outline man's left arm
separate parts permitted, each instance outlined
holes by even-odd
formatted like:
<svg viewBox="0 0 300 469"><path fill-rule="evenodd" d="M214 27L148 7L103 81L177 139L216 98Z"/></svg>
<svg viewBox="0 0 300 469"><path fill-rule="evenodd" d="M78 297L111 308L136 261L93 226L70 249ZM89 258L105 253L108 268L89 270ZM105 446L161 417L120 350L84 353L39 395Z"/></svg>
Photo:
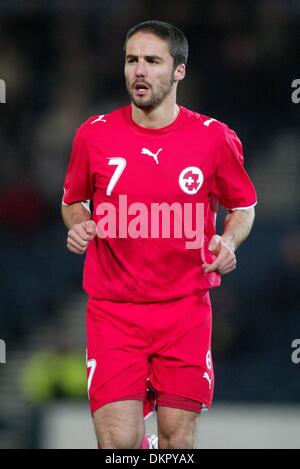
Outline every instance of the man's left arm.
<svg viewBox="0 0 300 469"><path fill-rule="evenodd" d="M236 268L236 257L235 253L237 249L248 236L252 228L255 216L254 206L248 209L236 210L228 213L225 220L223 236L214 235L210 241L209 245L209 249L216 257L215 261L211 264L203 264L204 273L207 273L215 271L223 275L228 274Z"/></svg>

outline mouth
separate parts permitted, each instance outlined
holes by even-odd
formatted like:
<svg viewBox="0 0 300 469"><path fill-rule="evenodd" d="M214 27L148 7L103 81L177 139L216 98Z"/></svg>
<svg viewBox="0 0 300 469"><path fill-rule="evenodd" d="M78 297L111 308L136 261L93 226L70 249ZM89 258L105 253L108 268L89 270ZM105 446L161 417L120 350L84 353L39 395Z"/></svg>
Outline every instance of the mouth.
<svg viewBox="0 0 300 469"><path fill-rule="evenodd" d="M141 82L136 82L133 87L135 92L138 96L142 96L146 94L149 90L150 88L146 84Z"/></svg>

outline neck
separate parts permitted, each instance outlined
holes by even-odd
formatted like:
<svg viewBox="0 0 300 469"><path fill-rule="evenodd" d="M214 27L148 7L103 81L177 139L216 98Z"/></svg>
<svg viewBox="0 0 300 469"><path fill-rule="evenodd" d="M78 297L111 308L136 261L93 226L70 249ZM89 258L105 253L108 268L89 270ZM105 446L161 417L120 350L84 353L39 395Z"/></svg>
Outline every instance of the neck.
<svg viewBox="0 0 300 469"><path fill-rule="evenodd" d="M165 127L169 125L176 120L180 109L174 99L174 102L170 103L165 102L153 109L143 109L139 108L132 102L132 118L135 123L143 127L148 128L161 128Z"/></svg>

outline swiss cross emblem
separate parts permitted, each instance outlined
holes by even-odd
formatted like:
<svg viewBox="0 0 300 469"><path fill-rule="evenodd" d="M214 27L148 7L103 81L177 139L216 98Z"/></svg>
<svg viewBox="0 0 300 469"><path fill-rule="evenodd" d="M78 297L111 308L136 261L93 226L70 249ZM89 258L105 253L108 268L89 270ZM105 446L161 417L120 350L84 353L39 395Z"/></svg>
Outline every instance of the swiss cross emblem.
<svg viewBox="0 0 300 469"><path fill-rule="evenodd" d="M191 195L195 194L199 191L202 186L204 178L202 171L197 167L188 167L183 170L180 174L179 179L179 184L182 190L186 193Z"/></svg>

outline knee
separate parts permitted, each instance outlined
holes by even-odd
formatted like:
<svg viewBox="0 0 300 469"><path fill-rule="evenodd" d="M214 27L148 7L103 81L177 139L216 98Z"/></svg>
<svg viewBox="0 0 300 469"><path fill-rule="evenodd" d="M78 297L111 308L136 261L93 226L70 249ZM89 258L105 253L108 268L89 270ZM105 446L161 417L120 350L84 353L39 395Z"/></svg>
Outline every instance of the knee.
<svg viewBox="0 0 300 469"><path fill-rule="evenodd" d="M167 448L170 449L195 449L196 444L194 439L192 436L182 435L172 435L167 441Z"/></svg>
<svg viewBox="0 0 300 469"><path fill-rule="evenodd" d="M195 449L196 443L196 438L193 432L187 433L189 432L178 432L178 431L167 435L165 434L159 434L159 449Z"/></svg>
<svg viewBox="0 0 300 469"><path fill-rule="evenodd" d="M120 432L113 434L108 433L102 436L101 440L98 444L100 449L140 449L144 436L141 432L133 431L128 431L126 432Z"/></svg>

